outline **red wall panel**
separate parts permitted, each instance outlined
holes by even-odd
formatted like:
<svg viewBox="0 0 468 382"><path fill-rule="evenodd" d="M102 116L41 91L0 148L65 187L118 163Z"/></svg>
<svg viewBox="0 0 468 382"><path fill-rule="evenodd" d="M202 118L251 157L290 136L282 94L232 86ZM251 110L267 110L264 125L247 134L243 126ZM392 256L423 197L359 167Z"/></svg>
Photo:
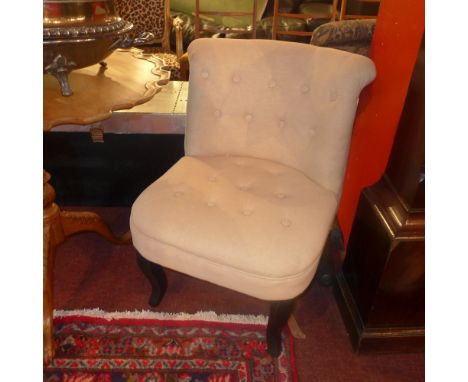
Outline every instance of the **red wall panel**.
<svg viewBox="0 0 468 382"><path fill-rule="evenodd" d="M376 65L377 75L376 80L362 92L351 143L348 166L345 179L341 204L338 213L338 220L344 236L345 243L347 243L354 217L360 193L363 188L376 182L382 175L386 166L405 100L413 69L422 39L425 27L425 9L424 0L382 0L380 6L375 32L370 51L370 57Z"/></svg>

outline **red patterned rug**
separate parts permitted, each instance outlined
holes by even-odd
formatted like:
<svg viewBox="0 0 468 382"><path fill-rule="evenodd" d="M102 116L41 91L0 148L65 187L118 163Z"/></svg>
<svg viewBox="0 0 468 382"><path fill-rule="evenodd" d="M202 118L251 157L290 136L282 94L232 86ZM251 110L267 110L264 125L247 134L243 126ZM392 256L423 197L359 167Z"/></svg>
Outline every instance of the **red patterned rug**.
<svg viewBox="0 0 468 382"><path fill-rule="evenodd" d="M44 370L44 381L89 382L160 382L240 382L297 381L292 337L287 330L283 330L283 351L277 359L272 359L266 352L265 330L266 318L262 316L217 315L212 312L201 312L194 315L144 312L126 313L109 313L96 310L76 312L56 312L54 322L56 345L56 356Z"/></svg>

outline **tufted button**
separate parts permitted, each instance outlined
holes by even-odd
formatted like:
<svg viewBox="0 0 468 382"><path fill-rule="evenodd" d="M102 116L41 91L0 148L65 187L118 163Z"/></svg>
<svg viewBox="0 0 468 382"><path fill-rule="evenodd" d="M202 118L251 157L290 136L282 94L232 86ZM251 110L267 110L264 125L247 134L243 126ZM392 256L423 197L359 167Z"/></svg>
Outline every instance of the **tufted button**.
<svg viewBox="0 0 468 382"><path fill-rule="evenodd" d="M273 88L276 87L276 81L272 80L268 83L269 88Z"/></svg>
<svg viewBox="0 0 468 382"><path fill-rule="evenodd" d="M172 194L176 197L178 197L183 195L183 192L179 191L177 191Z"/></svg>
<svg viewBox="0 0 468 382"><path fill-rule="evenodd" d="M281 220L281 224L285 227L290 227L291 225L291 221L288 219L284 218Z"/></svg>
<svg viewBox="0 0 468 382"><path fill-rule="evenodd" d="M218 118L221 116L221 111L218 109L217 108L214 112L214 116Z"/></svg>
<svg viewBox="0 0 468 382"><path fill-rule="evenodd" d="M316 135L316 130L312 127L310 128L309 129L309 135L312 137Z"/></svg>
<svg viewBox="0 0 468 382"><path fill-rule="evenodd" d="M244 117L247 122L251 122L253 118L252 114L248 113L244 116Z"/></svg>
<svg viewBox="0 0 468 382"><path fill-rule="evenodd" d="M239 189L242 191L246 191L250 190L250 186L245 185L241 185L240 187L239 185Z"/></svg>
<svg viewBox="0 0 468 382"><path fill-rule="evenodd" d="M235 83L240 83L241 80L239 75L235 75L232 77L232 81Z"/></svg>
<svg viewBox="0 0 468 382"><path fill-rule="evenodd" d="M285 126L285 121L282 119L281 118L278 122L279 129L280 128L284 128Z"/></svg>
<svg viewBox="0 0 468 382"><path fill-rule="evenodd" d="M209 75L208 71L204 70L201 72L201 74L202 78L206 79L210 76Z"/></svg>
<svg viewBox="0 0 468 382"><path fill-rule="evenodd" d="M338 96L338 94L336 90L331 90L329 94L329 99L331 102L335 102L337 100Z"/></svg>
<svg viewBox="0 0 468 382"><path fill-rule="evenodd" d="M211 182L215 182L217 181L217 177L214 175L212 175L208 177L208 180Z"/></svg>
<svg viewBox="0 0 468 382"><path fill-rule="evenodd" d="M242 212L243 215L246 216L250 216L252 214L252 210L248 209L243 209Z"/></svg>
<svg viewBox="0 0 468 382"><path fill-rule="evenodd" d="M310 89L309 86L304 84L304 85L301 86L301 91L302 93L306 93L309 92Z"/></svg>
<svg viewBox="0 0 468 382"><path fill-rule="evenodd" d="M207 206L210 207L214 207L215 205L216 204L212 201L208 201L210 202L207 202Z"/></svg>
<svg viewBox="0 0 468 382"><path fill-rule="evenodd" d="M285 198L285 194L283 193L276 193L275 196L279 199L283 199Z"/></svg>

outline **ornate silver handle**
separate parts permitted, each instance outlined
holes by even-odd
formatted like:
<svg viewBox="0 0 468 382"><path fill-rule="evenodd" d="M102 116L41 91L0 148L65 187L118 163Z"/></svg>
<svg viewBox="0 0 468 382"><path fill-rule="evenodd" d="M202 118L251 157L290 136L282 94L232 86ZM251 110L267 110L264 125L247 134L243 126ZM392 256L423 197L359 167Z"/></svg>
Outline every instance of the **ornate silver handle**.
<svg viewBox="0 0 468 382"><path fill-rule="evenodd" d="M154 39L154 34L150 32L144 32L140 34L140 35L133 39L128 36L127 34L115 41L109 48L109 50L111 50L121 48L123 49L128 48L135 46L146 44L150 42Z"/></svg>

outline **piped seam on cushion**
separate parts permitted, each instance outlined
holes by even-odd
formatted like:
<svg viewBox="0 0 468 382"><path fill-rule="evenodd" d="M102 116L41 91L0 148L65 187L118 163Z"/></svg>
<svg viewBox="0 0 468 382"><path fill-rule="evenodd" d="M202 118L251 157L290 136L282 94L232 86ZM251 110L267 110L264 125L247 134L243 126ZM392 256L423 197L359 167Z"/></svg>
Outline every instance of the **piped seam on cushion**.
<svg viewBox="0 0 468 382"><path fill-rule="evenodd" d="M312 264L303 271L292 275L284 276L270 276L249 272L246 271L227 264L220 263L199 255L187 250L148 235L141 230L130 217L130 221L131 225L139 231L141 235L145 236L147 238L156 242L162 243L163 245L170 246L184 252L189 253L195 257L202 260L210 263L216 266L228 268L245 275L255 276L256 278L260 278L266 280L292 280L301 278L305 274L315 267L316 263L319 261L321 256L318 256Z"/></svg>

